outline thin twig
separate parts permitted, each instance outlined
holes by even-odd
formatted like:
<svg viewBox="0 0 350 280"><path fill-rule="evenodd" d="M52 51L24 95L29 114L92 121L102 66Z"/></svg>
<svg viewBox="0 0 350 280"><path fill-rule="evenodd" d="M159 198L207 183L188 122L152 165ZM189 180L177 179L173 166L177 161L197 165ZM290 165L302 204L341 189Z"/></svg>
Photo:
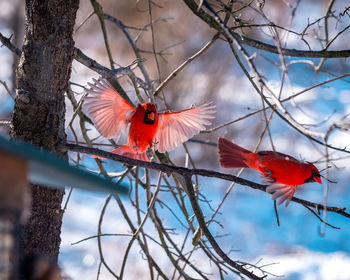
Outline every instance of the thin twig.
<svg viewBox="0 0 350 280"><path fill-rule="evenodd" d="M219 33L215 34L212 39L202 48L196 53L190 57L185 61L171 73L169 74L167 78L162 81L155 90L154 93L154 94L156 97L159 93L168 82L178 75L179 72L192 61L198 57L203 53L215 42L219 35Z"/></svg>
<svg viewBox="0 0 350 280"><path fill-rule="evenodd" d="M135 237L136 236L138 235L140 231L147 219L149 215L152 210L153 207L156 200L157 195L159 191L160 187L161 180L162 176L162 172L159 172L158 183L157 181L156 189L149 204L147 211L142 221L137 229L134 233Z"/></svg>
<svg viewBox="0 0 350 280"><path fill-rule="evenodd" d="M11 91L8 87L6 82L1 80L0 81L0 82L4 87L7 92L12 99L15 100L15 96L13 95Z"/></svg>

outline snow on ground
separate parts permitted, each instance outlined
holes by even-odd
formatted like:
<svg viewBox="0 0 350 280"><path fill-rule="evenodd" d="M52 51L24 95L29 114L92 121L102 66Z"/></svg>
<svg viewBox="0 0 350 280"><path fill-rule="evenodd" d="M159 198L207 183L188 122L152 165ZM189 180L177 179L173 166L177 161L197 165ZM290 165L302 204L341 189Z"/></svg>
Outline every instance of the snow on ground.
<svg viewBox="0 0 350 280"><path fill-rule="evenodd" d="M337 252L329 254L318 252L310 251L303 247L298 249L298 251L290 254L278 255L264 255L260 256L255 260L265 263L269 263L273 264L264 268L274 275L269 279L281 279L281 275L283 279L294 280L346 280L350 279L350 255L342 252Z"/></svg>
<svg viewBox="0 0 350 280"><path fill-rule="evenodd" d="M345 241L348 230L344 219L335 225L341 226L342 230L333 230L328 228L324 237L317 236L317 228L320 224L314 219L310 220L303 209L299 209L293 203L288 207L287 212L281 211L280 216L282 224L280 228L269 225L268 220L274 225L274 213L263 206L265 202L260 193L239 193L230 199L237 202L236 206L231 207L224 210L223 218L226 219L225 230L230 230L230 236L226 241L219 239L220 243L224 242L230 246L240 246L238 252L232 253L231 258L264 265L264 270L273 274L267 279L308 280L341 280L350 279L350 254ZM96 237L74 245L72 243L96 234L99 216L107 195L84 191L74 191L68 206L63 223L61 252L59 261L64 273L72 279L96 279L100 260ZM130 237L103 237L103 255L113 271L119 274L121 261ZM147 263L143 262L138 248L136 247L130 254L125 273L127 279L147 280L149 276ZM129 233L123 222L119 211L112 205L107 211L104 219L103 228L103 233ZM168 267L162 255L155 245L153 252L154 257L162 267ZM246 214L249 208L244 208L243 204L250 205L259 205L259 213L254 211L255 215ZM103 266L99 278L104 280L115 279ZM133 211L126 198L124 202L128 212ZM235 279L233 274L226 279ZM247 239L242 239L241 234L246 235ZM338 240L333 240L336 233ZM209 267L203 267L208 272ZM249 226L249 232L245 230ZM265 200L270 203L269 198ZM215 227L210 229L215 231Z"/></svg>

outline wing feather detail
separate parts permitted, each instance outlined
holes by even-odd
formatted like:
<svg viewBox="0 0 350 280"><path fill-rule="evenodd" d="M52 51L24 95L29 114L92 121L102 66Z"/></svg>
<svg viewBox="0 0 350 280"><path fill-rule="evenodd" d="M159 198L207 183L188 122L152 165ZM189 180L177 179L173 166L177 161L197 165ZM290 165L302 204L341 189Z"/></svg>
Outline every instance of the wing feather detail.
<svg viewBox="0 0 350 280"><path fill-rule="evenodd" d="M206 125L210 125L212 123L209 120L214 118L215 106L208 103L197 107L177 112L168 112L159 114L159 123L157 132L155 137L156 143L156 148L159 152L163 153L171 150L191 138L202 130L204 130Z"/></svg>
<svg viewBox="0 0 350 280"><path fill-rule="evenodd" d="M115 91L110 83L104 78L101 77L97 80L93 78L93 83L88 83L90 88L86 88L85 91L87 95L84 99L84 107L86 108L89 115L92 119L98 131L106 138L112 138L114 137L118 139L121 133L125 131L133 113L136 109L126 101Z"/></svg>
<svg viewBox="0 0 350 280"><path fill-rule="evenodd" d="M278 200L278 205L283 204L281 203L286 202L285 204L286 208L289 204L294 195L296 188L296 186L292 186L274 183L274 184L269 185L266 189L266 192L271 193L272 195L271 199L274 200Z"/></svg>

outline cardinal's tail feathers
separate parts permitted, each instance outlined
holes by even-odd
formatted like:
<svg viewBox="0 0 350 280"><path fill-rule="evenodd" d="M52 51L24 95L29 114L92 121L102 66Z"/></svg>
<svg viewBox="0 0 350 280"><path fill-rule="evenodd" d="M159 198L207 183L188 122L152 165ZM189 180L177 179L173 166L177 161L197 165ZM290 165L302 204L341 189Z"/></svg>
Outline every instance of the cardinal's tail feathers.
<svg viewBox="0 0 350 280"><path fill-rule="evenodd" d="M140 153L139 153L135 150L131 148L128 145L124 145L117 148L109 152L116 154L134 159L139 160L145 161L149 162L148 155L147 157L146 152ZM94 158L105 159L104 157L93 155L92 157Z"/></svg>
<svg viewBox="0 0 350 280"><path fill-rule="evenodd" d="M283 202L287 202L285 204L286 208L289 204L294 195L296 188L296 186L292 186L280 184L275 183L270 185L266 188L266 192L273 194L271 198L274 200L278 199L278 203L279 205L283 203Z"/></svg>
<svg viewBox="0 0 350 280"><path fill-rule="evenodd" d="M239 146L224 138L220 137L218 141L218 149L220 165L225 168L238 168L249 167L247 162L248 156L253 154L253 153Z"/></svg>
<svg viewBox="0 0 350 280"><path fill-rule="evenodd" d="M111 153L119 154L120 155L134 159L139 160L150 162L146 154L146 152L139 153L134 149L130 148L130 146L126 145L122 145L116 149L111 151Z"/></svg>

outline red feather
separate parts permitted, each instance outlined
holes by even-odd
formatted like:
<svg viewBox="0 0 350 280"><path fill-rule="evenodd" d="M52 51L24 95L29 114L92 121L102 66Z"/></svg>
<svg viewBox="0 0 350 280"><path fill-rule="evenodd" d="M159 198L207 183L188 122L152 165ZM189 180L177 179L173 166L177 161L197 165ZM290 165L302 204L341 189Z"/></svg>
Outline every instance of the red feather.
<svg viewBox="0 0 350 280"><path fill-rule="evenodd" d="M286 206L288 205L293 196L297 186L310 182L315 182L322 183L318 169L312 163L299 161L291 156L285 154L272 151L262 151L255 153L247 150L239 146L224 138L219 138L218 145L218 149L220 165L225 168L240 168L247 167L259 171L271 185L267 187L266 191L273 194L272 199L279 199L278 202L280 204L286 201Z"/></svg>
<svg viewBox="0 0 350 280"><path fill-rule="evenodd" d="M126 130L129 123L130 125L127 144L120 147L111 152L140 160L149 160L146 154L147 149L154 148L163 153L171 150L205 129L205 125L211 125L209 119L212 119L215 112L215 106L207 104L198 107L176 112L158 113L155 105L149 102L138 105L136 109L123 99L113 88L107 80L101 78L98 80L94 80L94 84L89 83L90 88L85 90L88 95L85 99L85 107L93 120L97 128L102 135L107 138L115 137L119 138L120 134Z"/></svg>

